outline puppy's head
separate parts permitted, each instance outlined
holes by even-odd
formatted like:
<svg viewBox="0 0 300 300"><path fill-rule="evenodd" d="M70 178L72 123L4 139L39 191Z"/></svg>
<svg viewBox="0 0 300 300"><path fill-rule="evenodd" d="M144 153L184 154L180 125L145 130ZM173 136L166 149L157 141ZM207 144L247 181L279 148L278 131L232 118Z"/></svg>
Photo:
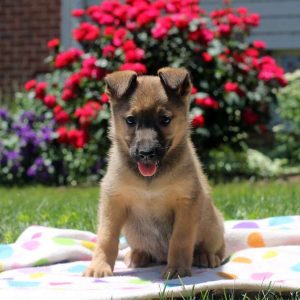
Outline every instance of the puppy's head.
<svg viewBox="0 0 300 300"><path fill-rule="evenodd" d="M156 175L170 159L171 153L183 143L188 132L189 125L188 118L189 96L191 88L191 83L189 74L185 69L173 68L163 68L158 71L158 76L138 76L134 71L121 71L110 74L105 79L107 86L106 90L110 98L112 113L112 129L111 133L113 141L128 158L129 165L139 174L145 177L150 177Z"/></svg>

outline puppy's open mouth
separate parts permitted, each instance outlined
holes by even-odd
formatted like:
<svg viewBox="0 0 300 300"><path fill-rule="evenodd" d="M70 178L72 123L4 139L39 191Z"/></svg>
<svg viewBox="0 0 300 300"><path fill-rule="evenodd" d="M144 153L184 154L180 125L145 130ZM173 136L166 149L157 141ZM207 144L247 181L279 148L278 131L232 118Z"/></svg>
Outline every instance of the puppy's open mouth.
<svg viewBox="0 0 300 300"><path fill-rule="evenodd" d="M149 164L144 164L140 162L138 162L138 166L139 172L140 172L142 176L146 177L150 177L154 175L156 173L157 169L157 163Z"/></svg>

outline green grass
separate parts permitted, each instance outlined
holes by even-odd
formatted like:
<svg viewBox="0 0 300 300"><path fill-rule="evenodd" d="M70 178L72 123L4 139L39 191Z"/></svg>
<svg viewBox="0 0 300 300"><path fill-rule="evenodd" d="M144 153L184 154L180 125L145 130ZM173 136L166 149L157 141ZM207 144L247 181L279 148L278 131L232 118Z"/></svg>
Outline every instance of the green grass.
<svg viewBox="0 0 300 300"><path fill-rule="evenodd" d="M12 188L0 187L0 243L10 243L14 241L25 228L33 224L56 227L95 231L97 226L97 211L99 190L98 187L47 187L38 186L34 187L28 187ZM245 182L222 184L213 187L213 197L216 204L223 213L226 219L232 219L261 218L278 215L287 215L300 214L300 186L297 182L261 182L257 183Z"/></svg>

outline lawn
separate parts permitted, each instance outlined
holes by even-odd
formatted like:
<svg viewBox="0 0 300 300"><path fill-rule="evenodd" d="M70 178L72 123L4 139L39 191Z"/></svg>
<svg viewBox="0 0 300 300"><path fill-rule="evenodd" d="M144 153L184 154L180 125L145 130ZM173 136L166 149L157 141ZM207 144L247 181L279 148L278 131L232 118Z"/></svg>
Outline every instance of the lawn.
<svg viewBox="0 0 300 300"><path fill-rule="evenodd" d="M71 228L85 230L95 231L97 224L98 187L51 187L34 186L30 187L11 188L0 187L0 243L12 243L24 229L30 225L34 224L64 228ZM272 182L260 182L256 183L244 182L214 185L213 190L213 195L216 204L223 213L226 219L233 219L260 218L278 215L291 215L300 214L300 185L296 182L291 182L276 181Z"/></svg>

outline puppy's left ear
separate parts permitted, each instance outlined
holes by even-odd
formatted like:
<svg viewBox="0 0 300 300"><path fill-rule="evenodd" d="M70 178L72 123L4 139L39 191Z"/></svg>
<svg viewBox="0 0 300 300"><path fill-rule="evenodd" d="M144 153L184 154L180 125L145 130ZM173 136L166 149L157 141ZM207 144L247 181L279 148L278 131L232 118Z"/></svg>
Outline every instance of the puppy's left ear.
<svg viewBox="0 0 300 300"><path fill-rule="evenodd" d="M187 70L183 68L176 68L166 67L158 70L158 75L160 78L163 85L168 92L171 92L177 94L177 95L182 97L186 96L190 93L192 85L191 82L190 76Z"/></svg>
<svg viewBox="0 0 300 300"><path fill-rule="evenodd" d="M116 71L106 76L104 80L106 84L106 92L110 97L112 99L119 99L127 95L128 94L133 91L133 90L136 86L137 82L137 73L133 71Z"/></svg>

